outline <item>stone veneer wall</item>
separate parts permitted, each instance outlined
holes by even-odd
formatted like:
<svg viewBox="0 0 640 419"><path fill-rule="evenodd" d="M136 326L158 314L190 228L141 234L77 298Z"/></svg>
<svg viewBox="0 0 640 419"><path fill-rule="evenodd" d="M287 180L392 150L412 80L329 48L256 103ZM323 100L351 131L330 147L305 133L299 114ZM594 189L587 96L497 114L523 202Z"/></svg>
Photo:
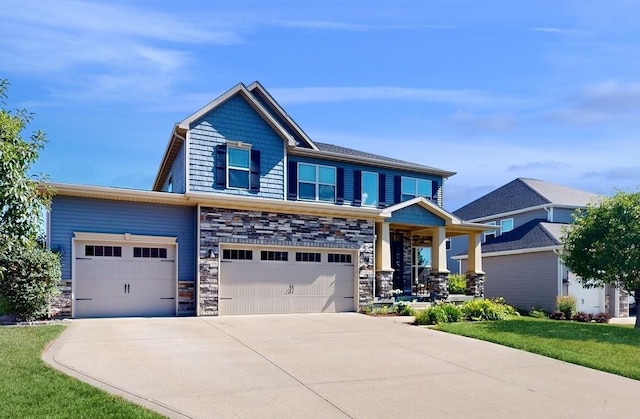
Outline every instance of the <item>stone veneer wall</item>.
<svg viewBox="0 0 640 419"><path fill-rule="evenodd" d="M59 286L60 294L53 299L50 304L49 310L49 314L51 318L59 319L66 318L71 318L72 310L72 298L71 300L72 293L71 280L62 280Z"/></svg>
<svg viewBox="0 0 640 419"><path fill-rule="evenodd" d="M244 244L319 247L359 250L358 305L360 310L373 301L374 261L374 221L364 220L289 214L270 212L233 210L207 207L202 207L200 214L200 251L199 260L200 282L198 292L199 315L218 315L218 291L219 243L235 243Z"/></svg>

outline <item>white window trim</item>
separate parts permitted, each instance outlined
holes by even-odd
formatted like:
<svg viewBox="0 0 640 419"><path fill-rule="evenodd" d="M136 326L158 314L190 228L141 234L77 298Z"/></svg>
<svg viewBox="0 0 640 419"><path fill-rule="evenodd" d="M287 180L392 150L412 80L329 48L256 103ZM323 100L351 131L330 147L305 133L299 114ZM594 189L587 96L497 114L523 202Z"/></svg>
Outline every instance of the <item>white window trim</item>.
<svg viewBox="0 0 640 419"><path fill-rule="evenodd" d="M376 172L362 171L361 174L361 205L365 207L372 207L377 208L379 204L380 200L379 193L379 174ZM364 193L364 179L365 175L375 175L376 179L376 186L374 191L377 199L375 204L365 204L362 196Z"/></svg>
<svg viewBox="0 0 640 419"><path fill-rule="evenodd" d="M493 235L494 238L497 237L497 233L496 230L492 230L490 231L485 231L483 234L483 240L486 241L488 235ZM488 222L484 223L485 225L496 226L497 226L497 222L493 221Z"/></svg>
<svg viewBox="0 0 640 419"><path fill-rule="evenodd" d="M307 201L332 203L336 203L337 183L337 171L336 167L332 166L321 165L312 163L299 162L297 166L297 191L298 199L303 201ZM303 183L307 184L311 184L312 182L300 180L300 165L315 166L315 199L303 198L300 197L300 184ZM319 174L320 168L325 168L332 169L334 173L334 184L320 182L319 178ZM319 199L319 190L321 185L333 186L334 189L333 198L331 201Z"/></svg>
<svg viewBox="0 0 640 419"><path fill-rule="evenodd" d="M251 185L251 147L246 147L232 146L228 144L227 147L226 160L226 181L227 189L244 190L249 190ZM236 166L232 166L230 163L230 150L234 149L249 152L248 167L247 168ZM230 186L230 176L229 174L230 170L247 171L248 185L245 189L244 187ZM237 143L243 145L245 143Z"/></svg>
<svg viewBox="0 0 640 419"><path fill-rule="evenodd" d="M500 221L500 234L502 234L513 230L514 228L514 219L512 218L508 218ZM504 231L503 228L503 223L507 221L511 221L512 227L510 230Z"/></svg>

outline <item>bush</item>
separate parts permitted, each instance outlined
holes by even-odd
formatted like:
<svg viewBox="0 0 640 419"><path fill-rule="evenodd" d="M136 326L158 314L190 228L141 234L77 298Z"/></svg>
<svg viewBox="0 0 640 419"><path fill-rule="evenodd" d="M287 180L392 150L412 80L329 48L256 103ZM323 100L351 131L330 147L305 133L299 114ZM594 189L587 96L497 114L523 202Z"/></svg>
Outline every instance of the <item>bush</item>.
<svg viewBox="0 0 640 419"><path fill-rule="evenodd" d="M547 313L544 310L535 308L530 311L529 310L528 316L535 318L545 318L547 317Z"/></svg>
<svg viewBox="0 0 640 419"><path fill-rule="evenodd" d="M588 313L584 312L578 312L573 315L572 319L577 322L583 322L588 323L586 322L591 322L592 319L592 315Z"/></svg>
<svg viewBox="0 0 640 419"><path fill-rule="evenodd" d="M601 312L592 316L592 319L596 321L594 322L601 323L608 323L612 316L608 313L604 312Z"/></svg>
<svg viewBox="0 0 640 419"><path fill-rule="evenodd" d="M557 320L566 320L566 317L564 313L560 311L553 311L549 316L550 319Z"/></svg>
<svg viewBox="0 0 640 419"><path fill-rule="evenodd" d="M557 311L563 312L565 316L565 319L571 319L577 310L576 300L575 297L569 295L567 296L556 296L556 307Z"/></svg>
<svg viewBox="0 0 640 419"><path fill-rule="evenodd" d="M465 319L470 321L493 320L504 320L509 316L517 313L513 307L505 304L503 299L490 300L488 299L475 299L473 300L467 301L461 305L461 310Z"/></svg>
<svg viewBox="0 0 640 419"><path fill-rule="evenodd" d="M29 321L46 317L51 299L58 293L61 276L59 255L37 245L29 248L19 248L15 247L0 254L0 264L3 271L0 277L0 306L5 313L13 314L19 320Z"/></svg>
<svg viewBox="0 0 640 419"><path fill-rule="evenodd" d="M396 313L400 316L412 316L414 315L414 311L413 309L408 302L402 301L401 301L393 305L393 307L395 312Z"/></svg>
<svg viewBox="0 0 640 419"><path fill-rule="evenodd" d="M444 323L459 322L462 318L462 313L459 307L450 303L438 303L416 314L415 324L420 325L431 325Z"/></svg>
<svg viewBox="0 0 640 419"><path fill-rule="evenodd" d="M450 294L466 294L466 276L463 274L450 274L448 280L448 288Z"/></svg>

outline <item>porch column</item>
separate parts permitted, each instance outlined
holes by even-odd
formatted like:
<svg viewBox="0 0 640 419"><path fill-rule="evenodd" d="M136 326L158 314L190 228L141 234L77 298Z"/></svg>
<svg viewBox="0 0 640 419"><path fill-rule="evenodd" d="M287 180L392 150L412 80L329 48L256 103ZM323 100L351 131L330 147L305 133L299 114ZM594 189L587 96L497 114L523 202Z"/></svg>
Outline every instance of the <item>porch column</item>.
<svg viewBox="0 0 640 419"><path fill-rule="evenodd" d="M448 287L449 271L446 264L446 237L445 226L440 227L435 227L433 230L431 248L431 272L430 270L427 286L431 299L434 300L438 299L443 300L447 299L449 295Z"/></svg>
<svg viewBox="0 0 640 419"><path fill-rule="evenodd" d="M391 263L391 253L390 224L386 222L375 222L376 244L375 252L376 274L376 297L385 298L391 297L391 292L393 288L393 276L394 270Z"/></svg>
<svg viewBox="0 0 640 419"><path fill-rule="evenodd" d="M468 263L466 275L466 294L481 298L484 298L484 278L485 274L482 269L482 257L481 248L483 232L477 232L473 233L469 233L468 250Z"/></svg>

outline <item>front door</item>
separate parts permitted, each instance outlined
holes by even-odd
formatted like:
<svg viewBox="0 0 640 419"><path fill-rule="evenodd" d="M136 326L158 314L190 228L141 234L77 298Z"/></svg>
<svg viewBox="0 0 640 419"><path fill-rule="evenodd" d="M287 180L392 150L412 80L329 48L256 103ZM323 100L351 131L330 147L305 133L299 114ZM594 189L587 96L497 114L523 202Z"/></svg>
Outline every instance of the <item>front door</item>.
<svg viewBox="0 0 640 419"><path fill-rule="evenodd" d="M396 290L398 289L404 291L404 238L402 233L393 233L391 243L391 262L394 270L393 277L393 289Z"/></svg>

